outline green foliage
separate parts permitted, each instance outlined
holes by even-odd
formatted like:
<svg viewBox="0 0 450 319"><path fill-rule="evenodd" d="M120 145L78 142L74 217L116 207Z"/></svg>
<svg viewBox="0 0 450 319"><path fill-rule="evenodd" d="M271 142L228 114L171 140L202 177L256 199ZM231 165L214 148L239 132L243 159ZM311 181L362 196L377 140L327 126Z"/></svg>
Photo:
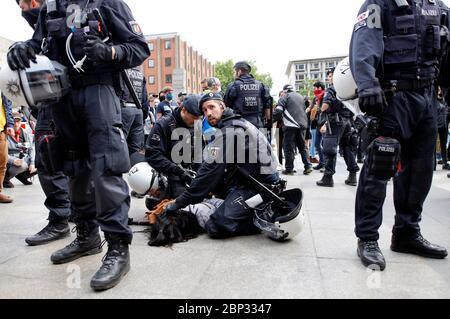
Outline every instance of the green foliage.
<svg viewBox="0 0 450 319"><path fill-rule="evenodd" d="M317 80L309 80L305 81L303 88L301 88L298 92L301 96L309 97L311 101L313 97L314 88L313 86L316 81Z"/></svg>
<svg viewBox="0 0 450 319"><path fill-rule="evenodd" d="M215 76L221 81L223 90L227 90L226 89L230 83L234 82L234 69L235 61L230 60L223 62L218 62L215 66ZM257 67L255 61L249 61L249 63L252 67L252 71L251 73L255 78L256 80L260 81L266 85L271 90L273 85L273 80L270 74L258 74Z"/></svg>

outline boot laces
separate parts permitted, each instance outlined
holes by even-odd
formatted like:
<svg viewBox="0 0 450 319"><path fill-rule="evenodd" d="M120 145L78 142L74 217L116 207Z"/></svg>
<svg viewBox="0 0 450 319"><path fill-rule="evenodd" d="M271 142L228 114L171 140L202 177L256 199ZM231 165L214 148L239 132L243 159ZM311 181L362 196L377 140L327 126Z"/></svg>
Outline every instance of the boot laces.
<svg viewBox="0 0 450 319"><path fill-rule="evenodd" d="M379 251L379 246L377 242L368 242L364 244L365 248L368 252L372 252Z"/></svg>

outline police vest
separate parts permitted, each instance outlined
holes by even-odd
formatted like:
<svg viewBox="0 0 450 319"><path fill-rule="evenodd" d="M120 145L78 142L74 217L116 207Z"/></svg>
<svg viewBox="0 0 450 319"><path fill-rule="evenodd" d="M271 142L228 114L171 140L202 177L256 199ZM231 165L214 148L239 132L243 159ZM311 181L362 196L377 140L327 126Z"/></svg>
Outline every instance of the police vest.
<svg viewBox="0 0 450 319"><path fill-rule="evenodd" d="M225 121L222 131L226 134L226 129L231 127L235 129L242 129L245 136L240 137L243 139L235 139L235 142L240 143L240 142L245 143L244 148L246 163L239 163L237 160L235 164L236 164L247 171L258 179L260 179L261 175L269 175L277 173L277 166L272 164L276 163L276 159L272 151L272 148L265 135L249 122L236 116ZM238 149L237 154L234 154L236 160L241 159L244 154L239 154L240 144L237 144Z"/></svg>
<svg viewBox="0 0 450 319"><path fill-rule="evenodd" d="M236 113L245 117L254 115L262 116L263 106L261 95L262 83L256 80L249 76L238 79L234 84L237 93L237 97L232 107Z"/></svg>
<svg viewBox="0 0 450 319"><path fill-rule="evenodd" d="M130 69L126 71L139 101L143 101L144 87L144 77L143 73L138 70L134 69ZM133 99L131 94L130 94L128 89L124 83L123 82L122 87L122 88L125 93L125 94L124 98L126 103L130 103L135 104L135 102Z"/></svg>
<svg viewBox="0 0 450 319"><path fill-rule="evenodd" d="M401 1L387 0L389 11L384 16L385 20L384 31L384 68L382 76L385 80L433 80L437 75L436 67L438 67L440 58L442 54L441 47L441 10L436 0L412 0L410 4L406 3L401 7L398 3Z"/></svg>
<svg viewBox="0 0 450 319"><path fill-rule="evenodd" d="M47 10L46 23L47 35L44 34L43 53L51 59L57 61L70 68L72 68L68 55L66 47L68 43L67 39L70 37L70 51L75 61L81 61L85 55L83 50L85 42L85 34L100 36L101 30L99 26L99 22L92 11L101 7L103 0L98 0L86 2L85 0L72 1L64 0L55 0L53 1L47 1ZM92 69L92 63L86 61L83 69L88 70Z"/></svg>

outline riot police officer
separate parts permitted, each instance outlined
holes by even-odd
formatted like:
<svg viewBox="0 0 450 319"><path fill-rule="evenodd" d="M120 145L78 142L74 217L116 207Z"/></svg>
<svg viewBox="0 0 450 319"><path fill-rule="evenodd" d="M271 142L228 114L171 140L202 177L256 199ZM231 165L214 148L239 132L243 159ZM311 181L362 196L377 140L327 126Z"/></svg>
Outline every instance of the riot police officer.
<svg viewBox="0 0 450 319"><path fill-rule="evenodd" d="M145 76L137 67L132 69L126 70L128 76L131 84L140 103L140 105L136 105L131 93L124 83L121 86L121 91L119 95L121 101L122 111L123 132L127 141L130 158L132 158L134 154L143 150L144 146L144 118L148 118L148 99Z"/></svg>
<svg viewBox="0 0 450 319"><path fill-rule="evenodd" d="M101 267L91 280L91 287L95 290L105 290L116 286L130 269L129 246L132 240L132 232L128 225L128 213L130 202L127 185L122 176L130 167L127 145L122 131L121 110L120 101L114 89L121 71L140 65L151 54L138 24L134 19L129 8L122 0L84 1L48 0L41 10L35 33L30 41L15 43L8 53L8 64L12 70L25 69L36 59L35 52L39 52L67 67L72 89L61 101L51 106L57 135L60 140L60 153L63 157L59 164L70 179L70 193L71 205L77 227L77 238L73 243L52 255L51 259L54 264L68 263L81 257L100 253L102 249L101 240L98 228L102 229L109 247Z"/></svg>
<svg viewBox="0 0 450 319"><path fill-rule="evenodd" d="M322 115L326 117L327 123L325 124L326 132L323 137L323 153L325 157L325 172L321 181L317 182L317 185L323 187L334 187L334 183L333 176L336 172L336 167L338 148L339 147L343 153L349 175L348 179L344 183L351 186L357 186L357 172L360 170L356 162L355 155L352 149L357 147L358 141L357 133L352 126L353 113L348 109L344 105L336 96L336 91L333 86L333 80L334 68L327 72L328 79L330 86L327 90L323 101L322 110Z"/></svg>
<svg viewBox="0 0 450 319"><path fill-rule="evenodd" d="M68 221L70 215L69 184L69 180L62 171L54 171L42 162L39 150L41 143L45 144L54 133L52 127L53 120L50 108L42 108L32 110L32 114L37 120L35 129L36 155L36 165L38 169L38 177L43 191L46 196L45 205L49 211L48 225L38 233L25 239L26 243L31 246L41 245L67 237L70 233ZM35 0L35 7L28 7L19 1L16 2L22 8L22 15L32 28L34 29L37 23L39 15L41 3Z"/></svg>
<svg viewBox="0 0 450 319"><path fill-rule="evenodd" d="M193 176L191 172L198 168L195 164L194 151L195 143L194 126L195 122L200 120L201 114L199 108L200 95L189 95L183 102L182 106L176 109L171 113L161 118L154 126L150 134L146 144L146 159L150 166L159 173L164 174L168 179L168 188L167 197L171 198L175 198L183 193L186 188L192 181ZM174 152L174 148L186 150L189 150L189 154L181 154ZM177 131L184 134L182 139L180 140L176 129L185 129ZM147 202L148 209L151 210L156 203L151 203ZM200 154L202 147L202 139L200 135L198 143L200 147ZM173 158L174 154L180 155L179 158ZM187 143L181 146L180 143Z"/></svg>
<svg viewBox="0 0 450 319"><path fill-rule="evenodd" d="M233 110L226 107L221 94L211 92L203 96L200 102L200 108L211 126L217 129L214 140L206 149L207 154L197 175L188 189L175 200L166 210L167 215L190 205L200 203L212 193L217 194L219 198L225 198L224 202L211 217L206 224L205 228L211 237L216 238L255 234L261 231L253 224L253 211L243 203L258 194L256 190L247 184L246 178L236 172L247 172L262 184L275 185L281 181L277 172L277 163L273 155L271 147L265 135L239 115L234 114Z"/></svg>
<svg viewBox="0 0 450 319"><path fill-rule="evenodd" d="M386 195L387 182L394 176L394 201L396 212L391 248L394 252L415 254L425 257L441 259L448 255L445 248L430 244L421 234L419 223L422 217L423 204L431 188L433 173L436 138L436 119L434 107L436 96L433 84L438 74L442 52L441 48L448 44L448 28L442 24L444 12L435 0L367 0L362 6L354 28L350 51L351 69L357 83L361 110L376 120L379 137L372 142L361 174L356 201L356 235L359 239L358 246L358 254L364 266L373 266L379 270L385 270L386 262L378 244L379 235L378 230L382 223L382 210Z"/></svg>
<svg viewBox="0 0 450 319"><path fill-rule="evenodd" d="M252 69L250 65L246 62L238 62L234 67L236 81L230 84L227 89L224 99L226 106L234 110L236 114L240 115L258 128L263 128L266 122L271 122L270 115L270 111L272 108L272 98L270 94L270 90L262 83L254 79L254 77L250 74Z"/></svg>

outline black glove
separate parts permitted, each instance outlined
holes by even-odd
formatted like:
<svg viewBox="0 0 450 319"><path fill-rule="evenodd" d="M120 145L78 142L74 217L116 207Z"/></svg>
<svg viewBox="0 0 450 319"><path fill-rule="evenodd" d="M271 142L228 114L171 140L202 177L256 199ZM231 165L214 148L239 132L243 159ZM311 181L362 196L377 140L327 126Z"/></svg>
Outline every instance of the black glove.
<svg viewBox="0 0 450 319"><path fill-rule="evenodd" d="M171 216L176 215L176 214L180 208L177 206L176 202L167 206L162 215L160 216Z"/></svg>
<svg viewBox="0 0 450 319"><path fill-rule="evenodd" d="M30 61L36 62L36 55L32 47L23 42L17 42L11 47L7 55L7 60L9 67L13 70L23 70L30 67Z"/></svg>
<svg viewBox="0 0 450 319"><path fill-rule="evenodd" d="M361 111L365 113L370 116L379 116L383 113L385 108L387 105L386 99L384 93L381 88L375 88L363 91L359 93L359 104Z"/></svg>
<svg viewBox="0 0 450 319"><path fill-rule="evenodd" d="M189 173L185 172L180 176L180 179L187 185L191 185L191 184L193 180L193 178Z"/></svg>
<svg viewBox="0 0 450 319"><path fill-rule="evenodd" d="M174 172L175 175L179 177L181 181L188 185L190 185L191 184L193 180L193 176L186 171L180 167L177 167L175 171Z"/></svg>
<svg viewBox="0 0 450 319"><path fill-rule="evenodd" d="M113 60L112 51L112 47L103 42L98 36L90 35L86 35L85 38L86 43L83 49L88 59L94 62L110 62Z"/></svg>

